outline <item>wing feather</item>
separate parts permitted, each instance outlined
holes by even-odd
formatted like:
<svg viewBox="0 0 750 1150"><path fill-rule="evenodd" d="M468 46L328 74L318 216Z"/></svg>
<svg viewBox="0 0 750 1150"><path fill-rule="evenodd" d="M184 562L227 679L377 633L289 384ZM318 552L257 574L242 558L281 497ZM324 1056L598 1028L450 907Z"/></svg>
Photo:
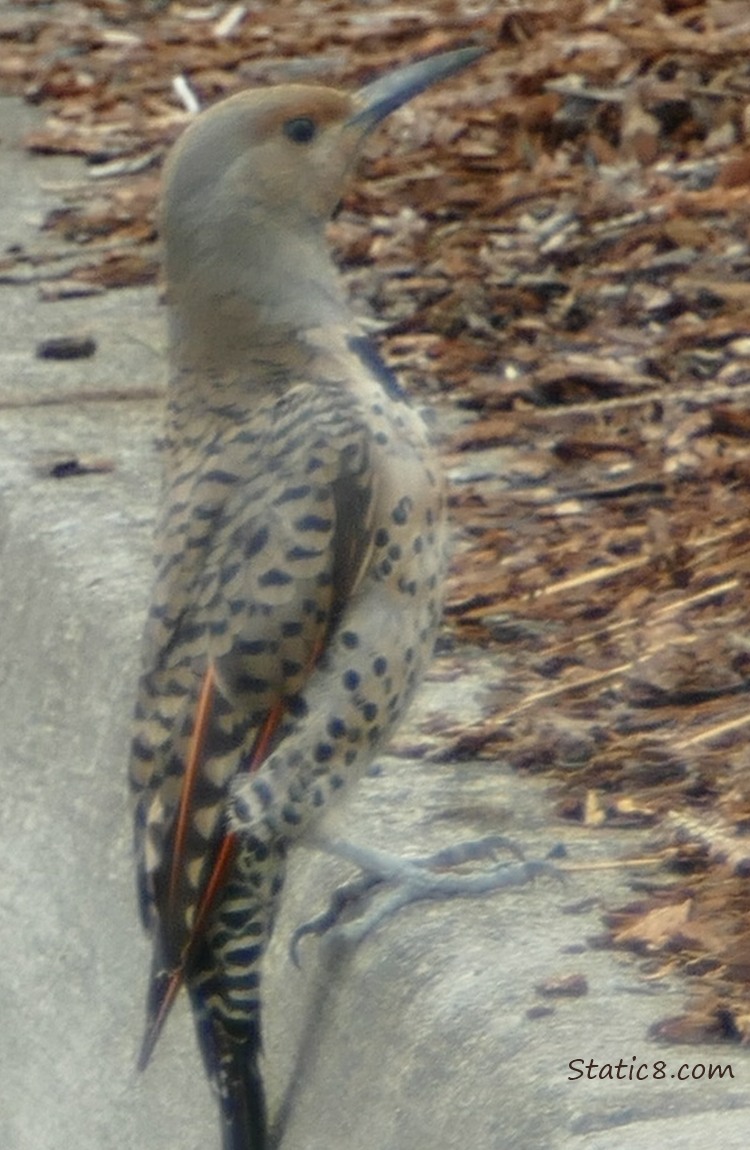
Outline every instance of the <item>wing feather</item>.
<svg viewBox="0 0 750 1150"><path fill-rule="evenodd" d="M165 554L156 588L146 649L149 663L142 680L132 772L140 816L137 820L144 918L155 928L155 952L148 1026L141 1062L147 1061L234 855L233 837L225 827L225 805L230 782L242 770L255 770L295 725L294 704L320 657L347 601L356 590L372 548L373 477L366 426L351 402L316 396L317 418L311 418L310 388L297 389L276 403L262 434L237 429L213 455L211 470L195 477L188 521L164 525Z"/></svg>

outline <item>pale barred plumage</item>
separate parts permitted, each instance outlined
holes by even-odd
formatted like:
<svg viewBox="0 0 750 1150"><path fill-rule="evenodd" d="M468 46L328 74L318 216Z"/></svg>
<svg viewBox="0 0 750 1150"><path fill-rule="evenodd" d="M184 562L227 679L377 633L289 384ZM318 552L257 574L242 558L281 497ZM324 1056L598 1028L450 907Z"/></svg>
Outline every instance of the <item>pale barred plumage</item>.
<svg viewBox="0 0 750 1150"><path fill-rule="evenodd" d="M143 826L143 904L149 921L154 907L154 878L164 858L165 835L177 805L197 698L209 661L215 668L220 695L200 777L206 802L191 814L197 833L195 854L190 852L189 894L170 963L177 961L211 857L209 847L224 812L227 782L239 772L272 706L283 699L286 716L273 738L285 751L268 759L253 780L252 795L257 797L257 836L269 828L294 836L327 795L362 770L400 718L429 657L439 616L444 548L443 490L422 419L390 385L388 394L354 354L350 354L349 380L359 373L361 398L339 383L299 384L260 405L250 421L233 422L199 446L202 467L177 477L160 532L159 571L146 635L146 664L155 668L143 678L132 770ZM301 767L311 769L309 803L289 800L288 789L302 787ZM266 776L273 776L274 804L265 803ZM321 642L327 643L311 676L310 665Z"/></svg>
<svg viewBox="0 0 750 1150"><path fill-rule="evenodd" d="M144 1064L175 992L183 980L191 993L206 1063L222 1097L224 1146L233 1149L264 1146L263 1098L255 1060L259 1043L259 970L284 872L286 847L343 786L361 773L397 724L427 665L439 620L445 555L444 490L423 421L348 319L335 273L325 252L323 229L363 135L386 111L478 54L467 50L436 57L370 86L354 97L326 89L292 87L238 96L201 117L178 145L167 170L163 217L171 338L170 419L164 511L157 533L157 578L147 627L131 767L143 916L156 941Z"/></svg>

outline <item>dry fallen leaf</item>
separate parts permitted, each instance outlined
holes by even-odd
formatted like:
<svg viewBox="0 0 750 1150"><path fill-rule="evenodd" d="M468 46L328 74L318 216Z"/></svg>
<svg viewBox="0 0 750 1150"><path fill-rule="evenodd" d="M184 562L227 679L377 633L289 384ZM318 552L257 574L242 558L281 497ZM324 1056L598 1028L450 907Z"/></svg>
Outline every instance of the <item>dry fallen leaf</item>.
<svg viewBox="0 0 750 1150"><path fill-rule="evenodd" d="M632 924L614 932L614 941L620 945L630 945L650 949L661 949L675 937L686 932L693 900L687 899L681 903L657 908L647 913Z"/></svg>

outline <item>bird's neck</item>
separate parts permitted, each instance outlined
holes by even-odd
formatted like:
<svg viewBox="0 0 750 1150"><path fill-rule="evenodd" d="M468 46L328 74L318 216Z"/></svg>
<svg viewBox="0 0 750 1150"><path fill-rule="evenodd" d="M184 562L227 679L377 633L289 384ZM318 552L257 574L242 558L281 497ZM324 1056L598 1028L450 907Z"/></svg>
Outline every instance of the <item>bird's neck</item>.
<svg viewBox="0 0 750 1150"><path fill-rule="evenodd" d="M233 398L249 408L266 394L283 390L290 377L309 368L311 356L307 338L308 330L317 325L304 323L269 322L253 303L237 293L219 297L192 298L189 307L181 306L179 301L171 303L169 317L170 389L179 395L181 406L194 406L197 411L209 411Z"/></svg>
<svg viewBox="0 0 750 1150"><path fill-rule="evenodd" d="M354 328L338 274L328 254L323 233L304 236L276 235L269 229L217 246L215 235L210 243L168 244L165 265L169 322L170 404L184 422L240 417L270 396L279 395L296 383L335 370L336 348Z"/></svg>
<svg viewBox="0 0 750 1150"><path fill-rule="evenodd" d="M166 261L167 297L169 312L169 381L168 472L179 474L183 455L198 441L209 441L233 425L249 421L260 406L281 396L293 387L306 382L353 387L355 391L372 388L374 382L353 354L349 341L359 326L350 313L337 272L323 244L294 252L287 243L284 247L258 247L252 252L224 253L220 260L178 264L173 258Z"/></svg>

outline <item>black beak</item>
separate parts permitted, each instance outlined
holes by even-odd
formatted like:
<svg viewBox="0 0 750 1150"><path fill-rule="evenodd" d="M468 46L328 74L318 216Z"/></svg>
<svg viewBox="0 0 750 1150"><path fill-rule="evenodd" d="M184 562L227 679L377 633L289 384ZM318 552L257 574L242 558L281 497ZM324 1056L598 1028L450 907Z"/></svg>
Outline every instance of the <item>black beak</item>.
<svg viewBox="0 0 750 1150"><path fill-rule="evenodd" d="M363 132L369 131L394 110L433 84L464 68L484 54L486 50L475 45L432 56L389 73L361 89L354 96L358 109L348 121L349 125L362 127Z"/></svg>

